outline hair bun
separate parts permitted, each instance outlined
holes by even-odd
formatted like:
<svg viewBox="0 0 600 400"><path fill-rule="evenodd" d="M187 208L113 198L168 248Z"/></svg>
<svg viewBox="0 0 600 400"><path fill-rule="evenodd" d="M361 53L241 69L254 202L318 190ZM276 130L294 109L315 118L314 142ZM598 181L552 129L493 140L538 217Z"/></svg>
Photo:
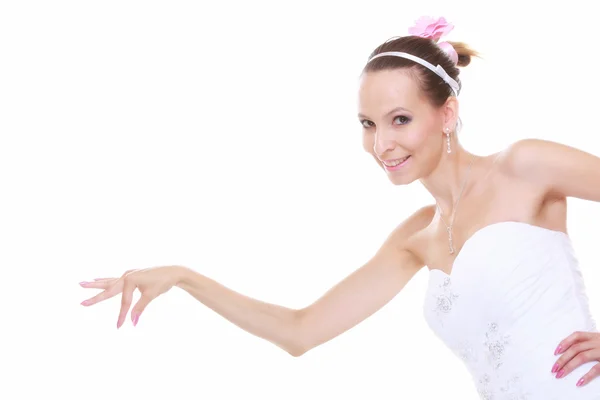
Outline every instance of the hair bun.
<svg viewBox="0 0 600 400"><path fill-rule="evenodd" d="M459 67L464 67L470 64L473 57L479 57L479 53L469 47L469 46L462 42L456 42L448 41L452 46L456 52L458 56L458 62L455 64Z"/></svg>

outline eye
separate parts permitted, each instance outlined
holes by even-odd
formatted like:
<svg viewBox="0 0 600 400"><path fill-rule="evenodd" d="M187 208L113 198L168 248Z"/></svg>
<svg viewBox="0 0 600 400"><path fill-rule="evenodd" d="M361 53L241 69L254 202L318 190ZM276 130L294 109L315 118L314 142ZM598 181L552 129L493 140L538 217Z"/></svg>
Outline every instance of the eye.
<svg viewBox="0 0 600 400"><path fill-rule="evenodd" d="M364 119L366 120L361 120L360 122L364 128L370 128L374 126L374 123L371 121Z"/></svg>
<svg viewBox="0 0 600 400"><path fill-rule="evenodd" d="M402 125L406 124L411 121L411 119L405 116L403 116L402 115L394 118L394 122L398 122L401 126Z"/></svg>

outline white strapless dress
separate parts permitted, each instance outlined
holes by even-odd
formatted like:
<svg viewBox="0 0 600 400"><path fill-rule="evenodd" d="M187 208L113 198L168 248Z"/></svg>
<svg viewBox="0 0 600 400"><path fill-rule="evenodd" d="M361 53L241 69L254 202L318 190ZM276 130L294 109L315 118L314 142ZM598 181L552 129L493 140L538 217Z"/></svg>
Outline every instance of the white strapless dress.
<svg viewBox="0 0 600 400"><path fill-rule="evenodd" d="M600 376L580 388L576 386L577 381L598 362L589 362L577 368L569 374L559 379L550 371L559 356L553 354L560 341L576 331L598 331L590 312L585 287L569 236L564 233L520 222L500 222L485 227L475 233L465 244L455 259L450 276L438 269L430 269L428 286L424 303L424 316L431 329L465 364L471 374L481 399L490 400L600 400Z"/></svg>

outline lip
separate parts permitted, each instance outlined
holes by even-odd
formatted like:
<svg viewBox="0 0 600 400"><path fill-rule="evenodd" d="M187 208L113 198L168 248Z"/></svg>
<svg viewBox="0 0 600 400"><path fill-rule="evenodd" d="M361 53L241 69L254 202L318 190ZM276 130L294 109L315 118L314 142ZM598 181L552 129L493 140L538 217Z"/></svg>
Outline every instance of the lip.
<svg viewBox="0 0 600 400"><path fill-rule="evenodd" d="M382 160L382 163L383 167L388 171L395 171L400 169L404 167L412 158L413 157L409 155L407 159L401 163L395 166L391 167L392 166L387 166ZM394 161L392 160L385 160L388 161Z"/></svg>

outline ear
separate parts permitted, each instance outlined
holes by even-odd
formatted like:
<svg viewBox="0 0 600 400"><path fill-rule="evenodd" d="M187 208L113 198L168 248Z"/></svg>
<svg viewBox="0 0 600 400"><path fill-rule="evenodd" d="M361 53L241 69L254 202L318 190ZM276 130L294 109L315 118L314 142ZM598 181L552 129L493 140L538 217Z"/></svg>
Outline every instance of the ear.
<svg viewBox="0 0 600 400"><path fill-rule="evenodd" d="M459 106L458 99L454 96L450 96L442 107L442 114L444 127L450 127L454 130L456 128L459 116Z"/></svg>

